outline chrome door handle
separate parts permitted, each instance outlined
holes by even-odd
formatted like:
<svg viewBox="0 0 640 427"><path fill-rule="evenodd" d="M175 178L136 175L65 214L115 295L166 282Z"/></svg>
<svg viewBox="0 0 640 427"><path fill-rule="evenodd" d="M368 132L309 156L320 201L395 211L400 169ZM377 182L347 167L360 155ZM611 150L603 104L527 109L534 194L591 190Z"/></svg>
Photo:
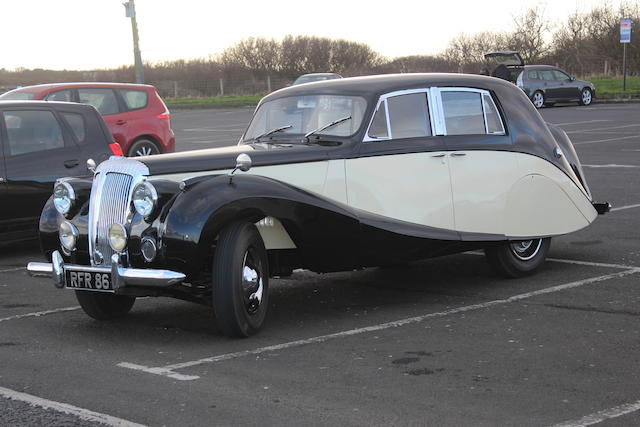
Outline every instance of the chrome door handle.
<svg viewBox="0 0 640 427"><path fill-rule="evenodd" d="M440 153L436 154L433 154L432 157L437 158L445 157L445 153Z"/></svg>
<svg viewBox="0 0 640 427"><path fill-rule="evenodd" d="M459 157L466 156L466 153L462 152L453 152L455 153L451 153L451 156Z"/></svg>

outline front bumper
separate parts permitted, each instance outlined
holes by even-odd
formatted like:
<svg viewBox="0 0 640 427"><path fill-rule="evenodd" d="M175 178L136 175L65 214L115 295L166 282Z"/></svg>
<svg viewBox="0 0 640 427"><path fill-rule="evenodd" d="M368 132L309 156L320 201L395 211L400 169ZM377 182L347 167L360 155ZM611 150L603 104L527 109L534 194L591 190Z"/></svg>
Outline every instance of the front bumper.
<svg viewBox="0 0 640 427"><path fill-rule="evenodd" d="M65 265L62 257L58 251L54 251L52 255L52 263L30 262L27 266L27 270L31 276L48 277L52 277L55 286L59 288L65 288L65 270L68 269L78 272L107 273L111 273L112 286L115 293L121 293L124 288L133 287L141 287L164 288L181 283L185 279L185 275L181 273L168 270L146 269L127 268L123 267L120 257L116 254L112 255L112 267L98 267L79 265Z"/></svg>

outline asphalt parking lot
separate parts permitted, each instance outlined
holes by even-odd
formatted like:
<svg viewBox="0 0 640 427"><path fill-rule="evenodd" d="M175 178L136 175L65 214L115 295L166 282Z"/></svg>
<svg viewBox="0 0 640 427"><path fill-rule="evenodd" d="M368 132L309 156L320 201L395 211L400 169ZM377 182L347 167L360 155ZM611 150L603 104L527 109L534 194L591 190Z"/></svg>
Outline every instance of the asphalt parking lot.
<svg viewBox="0 0 640 427"><path fill-rule="evenodd" d="M140 299L127 319L102 323L91 320L79 308L72 292L55 289L50 280L29 278L23 268L29 260L40 260L36 243L0 249L0 425L127 425L131 423L150 425L442 425L469 426L640 425L640 330L638 326L640 307L640 104L607 104L588 107L571 106L542 109L541 114L567 131L580 155L595 200L612 202L614 209L585 230L553 239L548 262L538 275L511 281L494 277L481 254L470 253L419 262L402 269L369 269L356 272L318 275L298 270L290 279L272 281L268 325L258 336L242 340L230 340L221 335L208 308L169 299ZM171 117L180 150L236 143L253 110L249 109L179 111Z"/></svg>

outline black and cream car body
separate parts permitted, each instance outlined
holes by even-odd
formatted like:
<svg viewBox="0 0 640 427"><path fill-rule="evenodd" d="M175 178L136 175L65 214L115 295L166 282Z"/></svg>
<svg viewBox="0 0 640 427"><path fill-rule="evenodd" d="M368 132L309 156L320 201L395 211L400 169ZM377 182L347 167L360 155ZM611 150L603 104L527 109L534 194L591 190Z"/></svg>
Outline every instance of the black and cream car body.
<svg viewBox="0 0 640 427"><path fill-rule="evenodd" d="M513 84L491 77L451 74L408 74L349 78L289 87L266 96L259 104L238 146L129 159L114 157L96 167L93 180L69 179L59 181L41 216L40 233L43 250L51 262L28 264L32 274L52 274L56 286L74 289L82 308L93 318L104 319L127 314L137 296L169 296L212 305L220 328L228 335L245 336L256 332L264 322L268 303L269 277L286 275L297 267L319 272L343 271L398 263L483 248L492 266L501 274L513 277L531 273L543 263L552 237L584 228L609 206L593 202L574 148L562 129L546 124L523 92Z"/></svg>

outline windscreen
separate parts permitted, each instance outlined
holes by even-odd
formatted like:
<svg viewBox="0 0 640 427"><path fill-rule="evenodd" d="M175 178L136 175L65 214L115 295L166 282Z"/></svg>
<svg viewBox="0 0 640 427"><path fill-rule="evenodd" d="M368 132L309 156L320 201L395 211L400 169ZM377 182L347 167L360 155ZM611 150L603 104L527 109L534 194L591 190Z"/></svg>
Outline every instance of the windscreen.
<svg viewBox="0 0 640 427"><path fill-rule="evenodd" d="M249 126L242 141L250 142L259 136L281 127L290 126L291 127L273 134L274 137L296 134L305 134L325 126L337 120L347 117L351 118L317 133L321 135L348 136L353 135L359 128L362 122L366 104L365 99L357 96L317 95L305 95L277 99L261 104Z"/></svg>

